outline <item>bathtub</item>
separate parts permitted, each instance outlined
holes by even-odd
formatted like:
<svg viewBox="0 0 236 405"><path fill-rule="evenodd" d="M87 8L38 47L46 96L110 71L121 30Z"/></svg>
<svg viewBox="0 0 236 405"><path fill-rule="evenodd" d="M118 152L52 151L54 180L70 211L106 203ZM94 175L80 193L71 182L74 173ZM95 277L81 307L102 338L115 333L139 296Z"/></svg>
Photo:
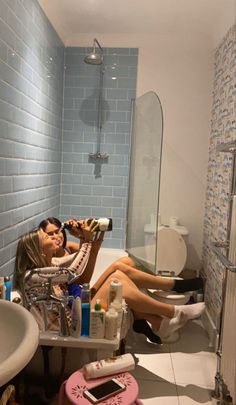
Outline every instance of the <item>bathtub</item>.
<svg viewBox="0 0 236 405"><path fill-rule="evenodd" d="M132 258L140 265L146 269L151 271L151 272L155 273L155 261L156 249L156 245L152 244L148 245L135 247L129 249L129 253Z"/></svg>
<svg viewBox="0 0 236 405"><path fill-rule="evenodd" d="M91 285L93 285L101 274L115 261L122 257L127 256L129 255L122 249L101 248L98 254L94 271L91 281Z"/></svg>

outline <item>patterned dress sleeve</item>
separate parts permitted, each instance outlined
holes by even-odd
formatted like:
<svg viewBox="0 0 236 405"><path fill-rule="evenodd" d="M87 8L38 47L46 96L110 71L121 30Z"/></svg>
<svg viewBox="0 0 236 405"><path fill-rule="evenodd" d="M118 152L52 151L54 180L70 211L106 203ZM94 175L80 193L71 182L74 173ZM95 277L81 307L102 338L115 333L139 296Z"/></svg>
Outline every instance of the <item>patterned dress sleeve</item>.
<svg viewBox="0 0 236 405"><path fill-rule="evenodd" d="M63 267L67 268L72 272L74 273L75 278L77 278L81 276L85 269L88 262L92 246L91 242L87 243L83 243L80 248L79 252L77 254L73 254L59 258L53 258L52 263L54 265L61 268ZM67 274L65 270L56 280L57 283L64 283L68 281L68 272Z"/></svg>
<svg viewBox="0 0 236 405"><path fill-rule="evenodd" d="M92 246L92 243L90 242L88 243L83 243L78 253L75 257L72 263L71 263L68 268L77 274L77 276L81 276L85 269L88 262Z"/></svg>

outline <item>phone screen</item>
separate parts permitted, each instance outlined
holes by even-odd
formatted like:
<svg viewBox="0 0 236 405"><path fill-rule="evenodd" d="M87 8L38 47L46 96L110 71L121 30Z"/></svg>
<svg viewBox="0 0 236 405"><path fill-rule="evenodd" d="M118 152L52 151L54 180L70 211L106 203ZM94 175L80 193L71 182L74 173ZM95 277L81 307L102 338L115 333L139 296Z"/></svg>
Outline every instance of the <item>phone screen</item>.
<svg viewBox="0 0 236 405"><path fill-rule="evenodd" d="M124 388L123 388L113 380L109 380L109 381L89 389L87 391L91 394L98 400L116 393L123 391Z"/></svg>

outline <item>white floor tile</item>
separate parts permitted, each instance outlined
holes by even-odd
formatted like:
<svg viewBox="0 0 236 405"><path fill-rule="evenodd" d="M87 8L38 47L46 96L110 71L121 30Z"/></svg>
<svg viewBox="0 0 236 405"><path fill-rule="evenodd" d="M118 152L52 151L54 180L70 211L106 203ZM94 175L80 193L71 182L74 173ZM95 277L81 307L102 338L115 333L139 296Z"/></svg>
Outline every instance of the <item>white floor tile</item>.
<svg viewBox="0 0 236 405"><path fill-rule="evenodd" d="M174 383L175 381L171 358L169 353L152 353L148 354L136 354L136 358L138 359L138 363L134 371L135 378L141 378L145 380L158 380L164 382L169 382Z"/></svg>
<svg viewBox="0 0 236 405"><path fill-rule="evenodd" d="M171 355L173 366L175 378L177 384L192 384L210 389L214 389L214 380L216 369L216 354L209 352L201 352L192 354L186 353L171 353Z"/></svg>
<svg viewBox="0 0 236 405"><path fill-rule="evenodd" d="M141 334L137 334L132 331L130 331L127 337L126 342L126 352L132 352L136 359L136 367L133 373L135 378L140 378L146 380L154 380L158 379L159 381L168 382L174 382L174 376L172 364L168 345L158 345L147 342L147 340L145 336Z"/></svg>
<svg viewBox="0 0 236 405"><path fill-rule="evenodd" d="M184 328L181 329L180 333L180 337L179 341L170 345L170 350L173 354L173 352L194 353L197 353L201 351L205 351L209 352L213 350L209 345L209 339L207 334L202 324L201 320L193 320L195 321L190 321L186 324Z"/></svg>
<svg viewBox="0 0 236 405"><path fill-rule="evenodd" d="M139 388L139 399L141 399L144 405L179 405L179 403L176 389L175 384L168 383L164 383L156 380L149 381L145 380L138 380Z"/></svg>
<svg viewBox="0 0 236 405"><path fill-rule="evenodd" d="M216 370L216 356L209 344L209 340L207 335L200 320L190 321L183 329L179 341L173 344L156 345L148 343L144 335L136 334L131 330L128 335L126 342L126 351L134 354L137 362L136 368L132 373L139 383L140 391L139 398L143 401L144 405L192 405L197 404L212 405L216 405L216 401L211 398L211 392L214 388L214 381Z"/></svg>

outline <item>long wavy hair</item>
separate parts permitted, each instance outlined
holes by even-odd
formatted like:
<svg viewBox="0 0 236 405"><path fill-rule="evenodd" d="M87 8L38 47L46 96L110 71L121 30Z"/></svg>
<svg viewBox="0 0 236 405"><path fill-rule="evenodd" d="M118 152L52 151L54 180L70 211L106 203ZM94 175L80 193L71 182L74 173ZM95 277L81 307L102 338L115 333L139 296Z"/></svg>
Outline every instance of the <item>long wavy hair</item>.
<svg viewBox="0 0 236 405"><path fill-rule="evenodd" d="M42 248L40 240L40 236L39 235L40 231L38 228L34 230L23 235L20 239L17 246L15 263L14 280L14 287L21 290L23 277L26 271L31 269L38 268L46 267L47 263L46 259L42 254Z"/></svg>
<svg viewBox="0 0 236 405"><path fill-rule="evenodd" d="M39 228L41 228L45 233L46 231L46 227L50 224L52 224L56 226L60 229L62 226L62 224L59 219L58 219L54 217L49 217L39 223ZM62 247L64 248L66 247L67 239L66 233L65 229L62 229L61 232L63 235L63 243Z"/></svg>

